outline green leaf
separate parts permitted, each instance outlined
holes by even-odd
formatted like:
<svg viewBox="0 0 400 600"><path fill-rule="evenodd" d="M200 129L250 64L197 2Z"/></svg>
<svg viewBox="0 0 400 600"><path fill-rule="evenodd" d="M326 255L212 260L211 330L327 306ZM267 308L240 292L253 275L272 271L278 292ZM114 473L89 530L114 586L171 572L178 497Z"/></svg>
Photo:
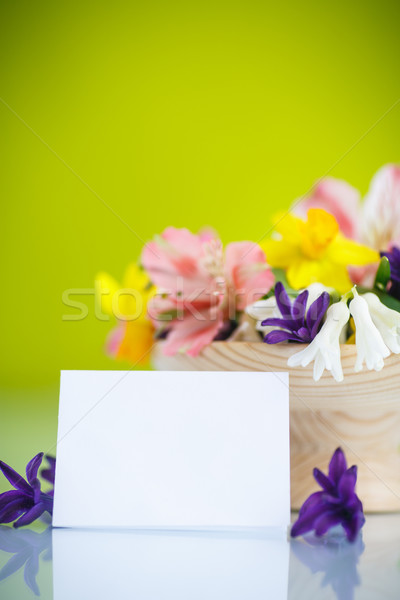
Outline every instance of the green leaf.
<svg viewBox="0 0 400 600"><path fill-rule="evenodd" d="M379 298L383 304L389 308L398 311L396 312L400 312L400 301L395 298L387 293L386 292L382 292L378 290L374 290L373 293L375 293Z"/></svg>
<svg viewBox="0 0 400 600"><path fill-rule="evenodd" d="M281 282L284 286L288 294L297 296L299 294L299 290L294 290L289 284L287 280L285 270L277 268L272 268L271 270L273 273L275 277L275 284L279 282Z"/></svg>
<svg viewBox="0 0 400 600"><path fill-rule="evenodd" d="M387 257L382 257L377 272L374 284L374 287L381 291L385 291L391 275L390 263Z"/></svg>
<svg viewBox="0 0 400 600"><path fill-rule="evenodd" d="M162 321L172 321L178 318L182 318L183 316L183 312L176 309L173 309L169 311L166 311L157 315L157 320Z"/></svg>

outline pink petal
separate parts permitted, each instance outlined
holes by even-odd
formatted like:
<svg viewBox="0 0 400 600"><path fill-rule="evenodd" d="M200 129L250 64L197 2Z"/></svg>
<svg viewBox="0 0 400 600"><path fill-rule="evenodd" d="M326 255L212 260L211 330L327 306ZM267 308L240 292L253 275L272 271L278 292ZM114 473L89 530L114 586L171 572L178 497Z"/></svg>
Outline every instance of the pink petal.
<svg viewBox="0 0 400 600"><path fill-rule="evenodd" d="M148 302L147 309L147 315L153 322L157 327L157 321L162 319L162 315L166 313L171 313L177 310L177 297L170 295L157 294Z"/></svg>
<svg viewBox="0 0 400 600"><path fill-rule="evenodd" d="M371 182L370 187L365 199L363 209L363 241L377 250L387 250L393 244L398 245L400 242L400 166L388 164L382 167L374 176Z"/></svg>
<svg viewBox="0 0 400 600"><path fill-rule="evenodd" d="M206 346L212 342L222 325L222 316L220 311L214 313L210 311L205 311L200 320L197 315L186 315L182 321L174 321L172 330L163 345L163 352L167 355L173 355L181 351L185 351L189 356L196 356Z"/></svg>
<svg viewBox="0 0 400 600"><path fill-rule="evenodd" d="M187 314L194 314L218 308L221 304L223 299L223 295L216 294L212 289L200 289L187 296L179 296L158 294L154 296L148 304L147 309L147 314L155 326L158 327L167 325L176 319L177 312L182 315L181 319Z"/></svg>
<svg viewBox="0 0 400 600"><path fill-rule="evenodd" d="M372 263L366 266L356 267L348 267L349 274L352 282L355 284L365 287L372 288L374 283L379 263Z"/></svg>
<svg viewBox="0 0 400 600"><path fill-rule="evenodd" d="M175 253L188 256L196 260L202 253L203 241L201 235L194 234L184 227L180 229L172 227L167 227L161 235L161 236L174 250Z"/></svg>
<svg viewBox="0 0 400 600"><path fill-rule="evenodd" d="M270 290L274 282L274 275L268 266L264 252L257 244L247 241L231 243L227 245L225 253L225 267L226 277L229 283L233 288L236 295L235 300L237 310L243 310L249 305L255 302Z"/></svg>
<svg viewBox="0 0 400 600"><path fill-rule="evenodd" d="M174 293L189 294L198 289L209 287L210 277L203 265L205 241L201 235L195 235L188 230L169 227L161 234L160 239L146 244L143 250L141 260L152 281L157 287Z"/></svg>
<svg viewBox="0 0 400 600"><path fill-rule="evenodd" d="M112 357L116 357L120 346L124 338L125 333L126 323L121 323L111 330L107 337L106 342L106 353Z"/></svg>

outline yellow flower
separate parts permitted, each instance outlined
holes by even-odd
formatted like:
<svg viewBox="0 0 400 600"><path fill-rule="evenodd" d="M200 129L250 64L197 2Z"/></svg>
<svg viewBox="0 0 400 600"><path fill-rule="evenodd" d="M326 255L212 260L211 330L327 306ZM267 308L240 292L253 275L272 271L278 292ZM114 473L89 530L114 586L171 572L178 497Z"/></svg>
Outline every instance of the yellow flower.
<svg viewBox="0 0 400 600"><path fill-rule="evenodd" d="M149 362L151 357L151 350L154 343L154 327L150 321L128 321L118 326L111 333L107 341L107 350L115 359L126 361L134 365L146 366Z"/></svg>
<svg viewBox="0 0 400 600"><path fill-rule="evenodd" d="M347 338L346 344L350 345L355 344L355 326L353 317L351 317L349 321L349 328L351 332L351 334L348 339Z"/></svg>
<svg viewBox="0 0 400 600"><path fill-rule="evenodd" d="M295 289L305 288L312 283L319 282L328 287L333 287L343 294L353 286L347 270L347 266L362 266L379 261L379 254L374 250L346 238L340 233L338 224L333 215L321 209L309 209L306 222L291 214L284 216L275 229L280 239L271 239L261 244L266 254L268 263L273 267L285 269L288 282L291 287Z"/></svg>
<svg viewBox="0 0 400 600"><path fill-rule="evenodd" d="M147 305L150 299L155 295L156 289L152 284L146 272L134 262L127 268L121 285L109 274L102 272L96 276L96 290L100 295L100 303L102 312L115 317L119 322L118 326L110 333L107 343L107 350L114 357L121 360L126 360L134 364L146 365L150 358L150 352L154 339L154 327L147 315Z"/></svg>

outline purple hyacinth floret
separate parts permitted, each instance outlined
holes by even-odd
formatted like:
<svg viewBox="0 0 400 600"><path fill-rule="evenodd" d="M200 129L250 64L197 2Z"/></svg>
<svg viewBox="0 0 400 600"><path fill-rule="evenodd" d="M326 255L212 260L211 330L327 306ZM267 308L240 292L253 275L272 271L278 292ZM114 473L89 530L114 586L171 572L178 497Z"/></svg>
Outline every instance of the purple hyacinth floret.
<svg viewBox="0 0 400 600"><path fill-rule="evenodd" d="M275 287L275 298L282 318L268 318L262 322L262 326L275 326L280 328L270 332L264 337L264 342L271 344L287 341L291 341L303 343L310 343L317 335L330 302L330 297L327 292L323 292L311 305L307 311L307 303L309 294L308 290L302 291L292 303L282 283L278 282Z"/></svg>
<svg viewBox="0 0 400 600"><path fill-rule="evenodd" d="M391 286L389 290L389 294L400 300L400 248L393 246L391 251L383 252L380 253L381 257L385 256L389 261L391 274L390 275L391 282Z"/></svg>
<svg viewBox="0 0 400 600"><path fill-rule="evenodd" d="M53 508L53 497L42 492L40 482L37 477L38 471L43 459L43 453L39 453L27 464L26 471L26 480L7 464L0 460L0 469L5 476L15 489L0 494L0 523L10 523L14 521L14 527L18 527L29 524L41 516L46 510L51 516Z"/></svg>
<svg viewBox="0 0 400 600"><path fill-rule="evenodd" d="M313 474L316 481L324 490L311 494L301 507L297 521L292 525L291 536L296 537L314 530L317 537L324 535L329 529L341 524L350 543L354 541L365 522L362 504L355 492L357 477L357 466L347 467L346 458L341 448L337 448L329 464L329 472L327 476L318 469L314 469Z"/></svg>

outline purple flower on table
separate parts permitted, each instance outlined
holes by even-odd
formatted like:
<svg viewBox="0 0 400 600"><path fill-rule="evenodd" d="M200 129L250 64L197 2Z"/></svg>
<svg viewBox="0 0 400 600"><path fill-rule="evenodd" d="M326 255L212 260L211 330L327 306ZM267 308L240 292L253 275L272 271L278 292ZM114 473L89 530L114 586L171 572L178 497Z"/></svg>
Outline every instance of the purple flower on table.
<svg viewBox="0 0 400 600"><path fill-rule="evenodd" d="M362 504L355 492L357 477L357 466L348 467L345 456L341 448L337 448L330 461L328 476L315 468L313 472L314 477L323 490L312 494L301 507L297 521L292 525L291 536L296 537L314 530L317 537L324 535L329 529L341 524L350 543L354 541L365 522Z"/></svg>
<svg viewBox="0 0 400 600"><path fill-rule="evenodd" d="M391 285L388 291L390 295L395 297L400 300L400 247L393 246L391 250L386 252L381 252L381 257L385 256L389 260L390 268L390 275Z"/></svg>
<svg viewBox="0 0 400 600"><path fill-rule="evenodd" d="M52 496L54 495L55 472L56 464L56 458L51 455L45 455L44 457L48 464L46 468L41 469L40 474L42 478L53 486L53 488L46 493Z"/></svg>
<svg viewBox="0 0 400 600"><path fill-rule="evenodd" d="M9 523L14 521L14 527L18 527L29 524L38 518L47 511L51 516L53 508L53 499L51 495L42 492L40 482L37 476L43 457L43 453L39 453L27 464L26 471L26 480L7 464L0 460L0 469L5 476L15 489L0 494L0 523Z"/></svg>
<svg viewBox="0 0 400 600"><path fill-rule="evenodd" d="M264 337L264 342L271 344L287 341L291 341L303 343L310 343L317 335L330 302L330 297L328 293L324 291L307 309L307 303L309 296L309 291L305 290L298 295L293 301L291 301L282 283L278 282L275 287L275 296L278 308L283 318L268 318L261 323L262 326L269 326L278 327L279 329L271 331Z"/></svg>

